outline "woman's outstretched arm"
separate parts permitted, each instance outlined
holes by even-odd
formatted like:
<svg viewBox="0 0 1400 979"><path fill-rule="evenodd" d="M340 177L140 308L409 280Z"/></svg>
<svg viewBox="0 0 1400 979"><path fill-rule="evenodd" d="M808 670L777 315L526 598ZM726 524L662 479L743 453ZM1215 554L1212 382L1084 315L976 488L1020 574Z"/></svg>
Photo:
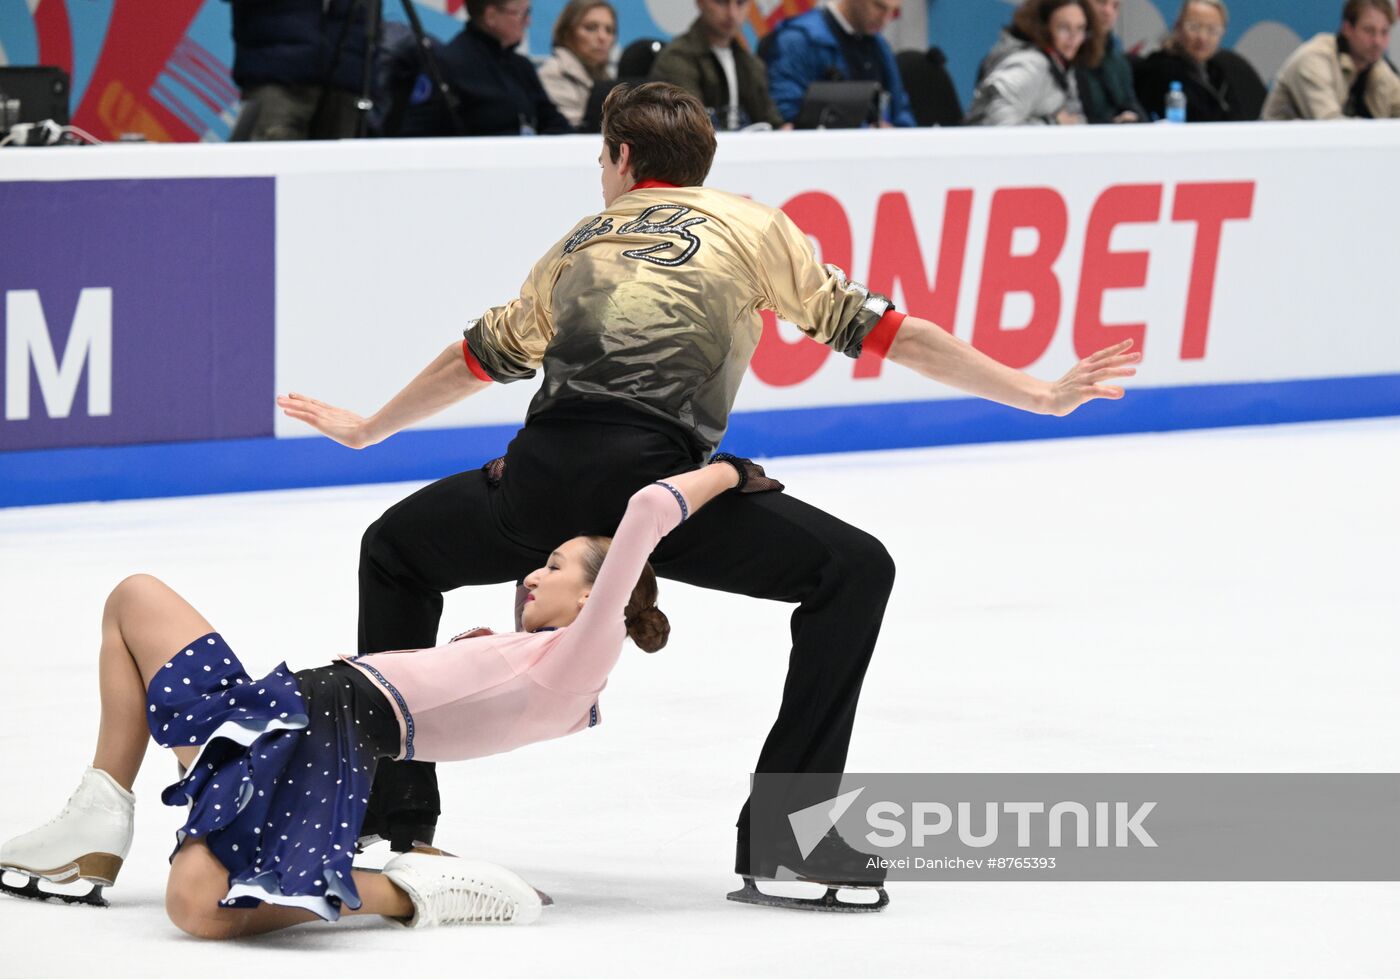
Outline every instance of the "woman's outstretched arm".
<svg viewBox="0 0 1400 979"><path fill-rule="evenodd" d="M648 485L633 494L582 611L552 653L536 666L532 675L545 686L560 690L587 692L600 689L620 655L625 635L624 610L646 561L658 542L697 510L739 482L738 469L726 463L716 463Z"/></svg>
<svg viewBox="0 0 1400 979"><path fill-rule="evenodd" d="M696 470L668 477L660 481L674 487L683 494L690 515L721 494L737 486L739 481L739 473L735 466L725 463L712 463Z"/></svg>

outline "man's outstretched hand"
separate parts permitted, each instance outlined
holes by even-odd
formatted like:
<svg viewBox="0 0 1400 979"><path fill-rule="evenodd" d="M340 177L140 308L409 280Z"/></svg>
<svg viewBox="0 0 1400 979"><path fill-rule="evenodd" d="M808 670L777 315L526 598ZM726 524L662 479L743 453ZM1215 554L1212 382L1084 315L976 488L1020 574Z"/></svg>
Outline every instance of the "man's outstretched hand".
<svg viewBox="0 0 1400 979"><path fill-rule="evenodd" d="M490 381L478 377L466 362L463 341L453 341L385 405L368 418L295 392L276 398L276 403L288 417L304 422L332 440L356 450L381 442L398 432L435 414L490 385Z"/></svg>
<svg viewBox="0 0 1400 979"><path fill-rule="evenodd" d="M1128 365L1139 363L1142 355L1138 352L1128 353L1134 341L1130 339L1101 350L1081 360L1064 376L1050 386L1047 413L1059 416L1067 415L1088 401L1099 398L1118 399L1124 396L1124 388L1104 382L1117 378L1129 377L1136 374L1136 368Z"/></svg>
<svg viewBox="0 0 1400 979"><path fill-rule="evenodd" d="M341 444L354 449L361 449L377 441L369 437L365 418L345 409L333 406L307 396L292 392L275 400L286 416L306 423L327 437Z"/></svg>

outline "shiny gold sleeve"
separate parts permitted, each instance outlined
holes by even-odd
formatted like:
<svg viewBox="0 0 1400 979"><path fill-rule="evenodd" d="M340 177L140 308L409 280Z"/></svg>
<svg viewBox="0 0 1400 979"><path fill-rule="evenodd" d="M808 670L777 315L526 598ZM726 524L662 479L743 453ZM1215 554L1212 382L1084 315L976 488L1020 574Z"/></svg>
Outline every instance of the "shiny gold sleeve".
<svg viewBox="0 0 1400 979"><path fill-rule="evenodd" d="M837 266L818 264L810 240L782 211L775 211L766 233L762 236L757 257L758 282L768 306L809 336L853 358L860 357L863 342L892 304L888 298L848 279Z"/></svg>
<svg viewBox="0 0 1400 979"><path fill-rule="evenodd" d="M554 332L549 300L554 272L559 256L556 247L537 263L521 289L520 296L503 305L491 308L467 326L464 333L468 349L492 380L505 383L534 377Z"/></svg>

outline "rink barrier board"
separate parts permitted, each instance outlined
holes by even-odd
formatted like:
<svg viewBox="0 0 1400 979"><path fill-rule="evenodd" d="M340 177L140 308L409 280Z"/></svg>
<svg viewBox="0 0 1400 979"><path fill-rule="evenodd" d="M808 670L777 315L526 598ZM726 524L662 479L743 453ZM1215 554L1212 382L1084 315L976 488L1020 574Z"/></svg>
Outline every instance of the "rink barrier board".
<svg viewBox="0 0 1400 979"><path fill-rule="evenodd" d="M974 400L943 401L918 374L838 357L767 317L735 410L730 449L768 456L1400 414L1400 335L1385 291L1339 288L1348 282L1389 281L1395 260L1381 230L1400 220L1400 202L1333 178L1339 153L1361 169L1383 167L1400 151L1400 127L1358 122L1190 127L1069 127L1053 132L971 130L724 135L713 182L786 211L827 260L1005 363L1051 378L1083 354L1127 335L1149 351L1124 403L1090 405L1067 420L1037 418ZM322 441L272 407L275 391L308 391L338 404L382 405L473 315L495 304L568 221L597 201L596 137L493 139L17 150L0 177L5 214L29 214L28 234L0 240L5 421L0 424L0 506L434 478L497 454L524 416L534 387L522 383L447 409L431 423L360 455ZM503 174L532 188L529 200L492 191ZM1367 213L1376 240L1355 241L1354 214ZM177 198L195 202L177 214L162 205Z"/></svg>
<svg viewBox="0 0 1400 979"><path fill-rule="evenodd" d="M1373 376L1132 389L1122 401L1094 401L1064 419L1033 415L976 398L744 412L733 414L724 448L739 454L768 457L1304 422L1400 415L1400 373ZM503 452L518 428L517 424L402 432L385 442L357 453L322 438L254 438L0 453L0 507L210 494L352 484L432 480L478 465Z"/></svg>

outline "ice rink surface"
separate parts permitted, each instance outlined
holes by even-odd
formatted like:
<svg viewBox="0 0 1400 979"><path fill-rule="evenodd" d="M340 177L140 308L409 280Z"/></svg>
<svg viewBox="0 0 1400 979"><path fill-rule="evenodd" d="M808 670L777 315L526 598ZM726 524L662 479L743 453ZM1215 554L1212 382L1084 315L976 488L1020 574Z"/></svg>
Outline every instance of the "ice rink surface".
<svg viewBox="0 0 1400 979"><path fill-rule="evenodd" d="M868 529L888 543L900 573L863 697L848 768L852 771L1331 772L1400 770L1400 419L785 459L770 463L792 492ZM0 898L0 977L114 979L128 975L603 976L1395 976L1400 885L1344 883L893 883L884 914L834 917L729 904L734 820L754 757L777 707L786 660L787 608L662 582L662 606L673 622L672 644L651 658L629 646L602 699L601 728L481 761L439 766L445 808L438 843L508 865L557 899L535 927L409 931L374 921L309 926L236 944L199 944L180 935L162 914L165 861L181 813L158 803L175 765L153 749L137 784L137 837L107 911ZM0 839L28 830L56 814L90 758L97 714L95 660L100 609L110 587L130 572L153 572L179 589L220 628L255 676L284 658L297 669L354 649L356 558L361 529L412 486L394 485L0 511L0 641L6 696L0 719ZM442 636L479 624L510 627L510 585L450 595Z"/></svg>

